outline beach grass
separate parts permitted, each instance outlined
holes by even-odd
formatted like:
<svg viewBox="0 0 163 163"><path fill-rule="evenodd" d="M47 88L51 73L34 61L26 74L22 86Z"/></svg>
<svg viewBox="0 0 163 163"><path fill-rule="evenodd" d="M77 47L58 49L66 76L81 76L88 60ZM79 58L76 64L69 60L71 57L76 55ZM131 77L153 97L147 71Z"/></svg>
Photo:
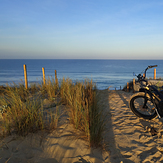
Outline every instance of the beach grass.
<svg viewBox="0 0 163 163"><path fill-rule="evenodd" d="M58 122L59 116L58 112L54 113L43 110L43 104L42 102L43 98L42 94L36 92L41 89L37 87L36 91L34 91L34 87L30 87L27 91L24 86L20 85L14 85L14 87L6 86L1 96L0 101L1 111L2 117L0 127L3 132L3 136L8 135L14 132L15 133L19 135L28 135L26 134L36 132L40 130L50 130L56 128ZM48 92L47 95L48 97L52 98L52 92L48 93L49 85L47 85L46 90ZM45 117L46 114L46 117L50 117L50 119L47 125L47 120L46 122L44 121ZM30 93L32 92L33 94Z"/></svg>
<svg viewBox="0 0 163 163"><path fill-rule="evenodd" d="M28 97L28 91L25 91L27 90L21 88L21 85L18 89L18 87L11 88L13 87L7 87L7 88L4 95L1 99L0 102L2 106L6 106L6 107L2 114L3 117L2 122L2 126L3 134L11 134L12 131L15 132L20 135L26 135L27 133L35 131L35 130L43 128L43 126L41 116L41 112L38 110L41 108L41 104L39 101L35 100L30 100Z"/></svg>
<svg viewBox="0 0 163 163"><path fill-rule="evenodd" d="M1 91L0 100L0 107L5 106L5 110L3 111L0 126L3 132L3 136L15 133L19 135L26 135L32 132L36 132L40 130L45 131L49 131L57 128L58 123L60 115L58 107L56 105L55 111L49 111L43 108L43 99L47 97L50 102L54 101L57 96L60 96L62 100L61 100L60 104L65 104L66 106L70 121L73 125L76 130L82 131L81 137L89 141L90 147L94 146L96 147L101 146L102 140L102 135L104 131L104 124L102 115L102 111L97 103L98 103L96 84L93 83L92 80L87 79L83 82L79 81L74 82L69 78L61 80L60 85L52 78L48 78L44 84L33 84L27 89L21 84L18 85L14 84L14 88L8 85Z"/></svg>
<svg viewBox="0 0 163 163"><path fill-rule="evenodd" d="M102 136L104 129L104 123L102 119L101 109L100 108L97 104L98 99L97 98L96 93L97 93L96 89L96 85L91 81L93 80L89 81L88 79L83 82L78 82L77 80L74 84L71 79L64 79L63 77L63 81L61 83L60 93L64 103L66 103L69 107L69 112L70 122L73 124L75 128L80 130L84 132L85 139L86 138L89 142L91 147L92 146L100 146L102 140Z"/></svg>

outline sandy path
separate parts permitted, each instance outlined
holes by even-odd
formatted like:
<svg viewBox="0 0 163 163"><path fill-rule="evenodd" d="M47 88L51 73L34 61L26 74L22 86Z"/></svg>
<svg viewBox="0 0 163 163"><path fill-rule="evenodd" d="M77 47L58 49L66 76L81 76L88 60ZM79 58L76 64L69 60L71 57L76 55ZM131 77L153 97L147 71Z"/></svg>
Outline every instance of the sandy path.
<svg viewBox="0 0 163 163"><path fill-rule="evenodd" d="M107 132L106 136L107 146L108 144L107 150L110 151L110 161L115 163L117 162L118 163L122 161L125 163L130 162L128 163L137 162L163 162L163 148L161 148L163 143L163 138L161 134L163 134L162 121L157 118L153 120L150 121L137 118L130 110L128 104L130 97L133 94L120 91L110 91L104 90L101 95L105 108L109 110L110 114L110 117L108 114L108 134ZM146 126L154 126L154 127L159 133L159 134L155 136L151 136L151 132L150 134L147 130L146 132Z"/></svg>
<svg viewBox="0 0 163 163"><path fill-rule="evenodd" d="M11 136L6 138L0 142L0 163L2 162L8 161L8 163L14 162L37 163L55 163L59 162L68 163L98 163L102 162L117 163L123 162L124 163L140 162L144 163L155 162L163 162L163 138L162 136L163 132L162 121L157 118L151 121L149 121L137 118L130 110L128 104L130 97L133 93L128 93L121 91L115 91L103 90L99 92L99 103L100 107L104 109L104 113L107 117L106 126L107 130L104 136L106 146L106 150L107 151L103 152L99 149L92 149L88 148L88 143L83 140L77 138L77 133L70 124L66 123L59 128L55 131L45 137L40 134L42 133L34 134L30 134L24 138L23 137ZM153 126L160 133L153 137L147 130L146 132L146 126Z"/></svg>

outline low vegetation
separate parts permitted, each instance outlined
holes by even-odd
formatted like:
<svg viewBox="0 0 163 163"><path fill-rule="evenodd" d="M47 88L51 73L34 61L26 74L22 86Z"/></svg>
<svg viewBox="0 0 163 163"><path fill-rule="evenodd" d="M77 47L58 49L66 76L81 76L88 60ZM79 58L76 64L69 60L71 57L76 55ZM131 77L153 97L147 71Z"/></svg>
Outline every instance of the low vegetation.
<svg viewBox="0 0 163 163"><path fill-rule="evenodd" d="M6 87L1 86L0 91L0 108L2 117L0 119L0 128L2 132L0 136L5 136L14 133L24 136L31 132L36 132L40 130L45 131L49 131L53 129L57 128L60 115L59 114L58 106L57 105L53 111L47 111L43 106L43 101L46 97L49 101L54 102L56 97L62 98L60 104L66 104L68 109L68 113L70 121L74 126L75 129L82 131L82 137L88 140L91 146L100 146L102 142L102 136L104 129L104 121L102 117L102 112L97 104L97 94L96 85L92 81L86 80L83 82L76 81L75 83L70 79L65 79L63 78L59 85L57 81L51 78L46 79L46 84L33 84L26 90L23 84L11 86L7 85Z"/></svg>
<svg viewBox="0 0 163 163"><path fill-rule="evenodd" d="M128 90L127 88L127 84L124 86L122 90L125 91L133 91L134 87L133 89L133 80L132 80L128 82ZM156 79L157 83L156 81L156 84L153 85L160 91L163 90L163 87L161 83L159 82L162 82L161 79ZM150 79L147 78L149 84L152 84L150 80L153 80L149 78ZM135 82L137 83L139 81L136 80Z"/></svg>
<svg viewBox="0 0 163 163"><path fill-rule="evenodd" d="M97 96L96 85L92 83L92 81L85 80L85 82L79 82L73 83L72 80L68 79L63 79L60 90L63 101L65 103L70 107L69 112L70 122L73 123L75 128L80 130L84 132L87 139L90 143L90 146L99 146L101 145L103 130L104 132L104 122L102 118L102 112L97 104Z"/></svg>
<svg viewBox="0 0 163 163"><path fill-rule="evenodd" d="M31 132L35 132L39 130L46 130L46 129L50 130L56 126L57 126L57 123L59 116L57 112L53 117L53 113L49 113L49 114L52 118L48 125L46 121L43 120L45 119L44 115L46 111L43 110L42 98L42 94L36 93L38 94L31 94L30 90L32 89L26 90L22 85L16 86L16 85L13 87L7 86L1 95L0 102L1 109L1 113L2 117L0 126L3 136L6 135L13 133L13 132L19 135L26 135Z"/></svg>

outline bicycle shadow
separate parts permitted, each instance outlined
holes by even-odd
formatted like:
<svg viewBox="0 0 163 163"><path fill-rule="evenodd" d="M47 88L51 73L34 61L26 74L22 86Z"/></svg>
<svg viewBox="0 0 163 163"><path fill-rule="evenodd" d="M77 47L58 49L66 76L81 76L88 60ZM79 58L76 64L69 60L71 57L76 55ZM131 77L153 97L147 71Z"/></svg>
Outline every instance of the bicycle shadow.
<svg viewBox="0 0 163 163"><path fill-rule="evenodd" d="M142 127L143 125L145 130L147 127L154 127L156 122L157 123L160 122L158 123L163 124L163 118L158 118L157 116L156 118L152 120L142 119L144 118L139 118L139 120L142 125ZM127 107L129 108L129 101L126 100L122 94L119 94L120 97L126 106ZM134 93L129 93L131 95Z"/></svg>
<svg viewBox="0 0 163 163"><path fill-rule="evenodd" d="M163 135L163 118L159 118L158 116L155 118L151 120L146 119L137 117L135 115L135 118L138 118L140 123L144 130L144 132L149 133L153 136L157 135L158 136ZM129 101L126 100L123 95L119 93L119 95L122 100L126 106L127 107L129 108ZM128 92L130 93L124 92L131 95L134 93Z"/></svg>

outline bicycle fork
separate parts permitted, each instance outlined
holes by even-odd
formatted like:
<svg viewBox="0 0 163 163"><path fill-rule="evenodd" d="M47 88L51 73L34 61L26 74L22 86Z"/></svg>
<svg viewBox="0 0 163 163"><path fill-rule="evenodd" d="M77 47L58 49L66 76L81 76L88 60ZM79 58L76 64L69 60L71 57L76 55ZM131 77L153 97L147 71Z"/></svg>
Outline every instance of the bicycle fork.
<svg viewBox="0 0 163 163"><path fill-rule="evenodd" d="M156 110L156 112L159 118L163 117L159 114L155 100L157 98L158 101L160 101L162 100L158 97L157 97L153 92L151 96L149 93L150 99L150 101L153 103L154 107L153 107L151 112L155 110ZM145 90L145 100L143 105L143 109L147 109L149 107L146 105L148 100L147 93ZM156 98L155 99L155 97L156 97ZM163 108L162 107L162 109L163 109Z"/></svg>

